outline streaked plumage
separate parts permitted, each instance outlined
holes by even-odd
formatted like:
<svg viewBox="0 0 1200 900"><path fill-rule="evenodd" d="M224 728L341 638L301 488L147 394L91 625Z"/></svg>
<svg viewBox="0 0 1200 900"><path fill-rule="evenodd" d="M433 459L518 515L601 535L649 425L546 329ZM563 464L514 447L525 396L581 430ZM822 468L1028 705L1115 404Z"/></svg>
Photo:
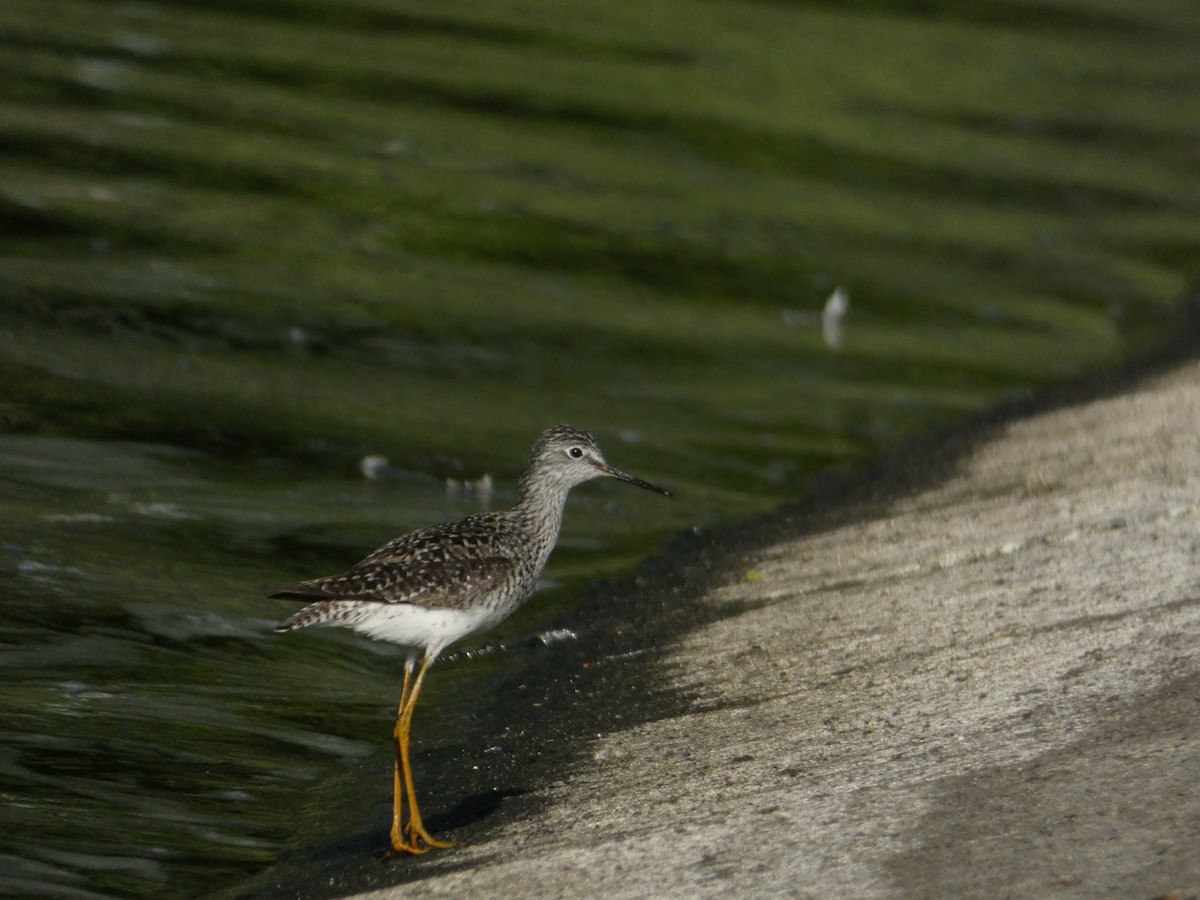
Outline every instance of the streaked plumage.
<svg viewBox="0 0 1200 900"><path fill-rule="evenodd" d="M558 537L567 494L572 487L593 477L610 476L665 495L669 492L608 466L590 433L571 426L559 425L547 429L535 444L529 465L520 480L518 503L512 510L483 514L413 532L394 539L342 573L273 589L269 596L306 600L310 603L276 628L279 632L320 625L337 625L409 648L396 734L397 746L392 842L394 850L418 853L443 844L431 838L420 823L408 760L408 727L426 669L447 646L469 634L491 627L509 615L530 595ZM409 824L402 824L401 771L410 811ZM414 681L411 676L419 654L422 663Z"/></svg>

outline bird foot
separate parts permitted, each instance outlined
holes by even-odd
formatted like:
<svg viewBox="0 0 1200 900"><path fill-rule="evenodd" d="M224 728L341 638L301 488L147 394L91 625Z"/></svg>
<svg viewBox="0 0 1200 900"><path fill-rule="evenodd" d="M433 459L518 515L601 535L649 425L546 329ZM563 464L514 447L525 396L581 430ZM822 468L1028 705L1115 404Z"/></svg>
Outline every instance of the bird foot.
<svg viewBox="0 0 1200 900"><path fill-rule="evenodd" d="M393 854L406 853L413 855L421 855L432 849L447 848L453 846L452 842L441 841L434 838L425 830L420 822L410 822L406 828L400 829L394 826L391 832L392 850Z"/></svg>

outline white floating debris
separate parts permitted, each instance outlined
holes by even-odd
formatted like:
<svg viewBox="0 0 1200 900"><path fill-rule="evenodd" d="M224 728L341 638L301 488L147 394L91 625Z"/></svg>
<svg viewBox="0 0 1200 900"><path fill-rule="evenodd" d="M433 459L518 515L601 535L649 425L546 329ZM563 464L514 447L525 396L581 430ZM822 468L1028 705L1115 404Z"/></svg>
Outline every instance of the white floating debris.
<svg viewBox="0 0 1200 900"><path fill-rule="evenodd" d="M507 652L508 648L506 644L502 643L492 643L481 646L454 651L446 655L446 658L450 660L468 659L469 660L494 654Z"/></svg>
<svg viewBox="0 0 1200 900"><path fill-rule="evenodd" d="M822 324L824 340L831 349L840 350L842 343L842 321L848 309L849 303L848 295L839 287L830 295L825 304L822 316Z"/></svg>
<svg viewBox="0 0 1200 900"><path fill-rule="evenodd" d="M202 519L201 515L185 510L176 504L167 502L136 502L130 505L131 510L137 514L153 518L175 521L194 520Z"/></svg>
<svg viewBox="0 0 1200 900"><path fill-rule="evenodd" d="M362 458L359 464L360 472L367 478L371 480L382 480L391 476L394 472L388 459L381 455L369 455Z"/></svg>
<svg viewBox="0 0 1200 900"><path fill-rule="evenodd" d="M102 700L114 698L115 694L95 690L85 682L74 680L60 683L58 687L61 692L69 698L79 700Z"/></svg>
<svg viewBox="0 0 1200 900"><path fill-rule="evenodd" d="M25 558L17 563L17 571L22 575L29 577L41 579L62 576L67 576L79 578L88 578L88 574L76 566L62 566Z"/></svg>
<svg viewBox="0 0 1200 900"><path fill-rule="evenodd" d="M578 639L577 633L569 629L551 629L539 634L538 637L542 644L547 646L566 641L573 641Z"/></svg>

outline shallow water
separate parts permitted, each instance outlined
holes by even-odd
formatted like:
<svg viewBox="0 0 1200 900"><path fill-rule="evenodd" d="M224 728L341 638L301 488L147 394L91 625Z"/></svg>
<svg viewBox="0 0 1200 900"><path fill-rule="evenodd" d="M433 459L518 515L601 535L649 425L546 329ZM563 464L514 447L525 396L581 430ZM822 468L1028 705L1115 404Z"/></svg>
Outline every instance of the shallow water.
<svg viewBox="0 0 1200 900"><path fill-rule="evenodd" d="M0 639L1 894L195 896L234 883L272 861L302 821L308 789L385 746L397 693L397 651L335 632L277 636L269 628L295 606L261 597L260 585L331 572L409 528L508 503L534 436L561 420L594 429L613 464L675 490L671 501L608 482L577 489L541 595L506 625L438 668L442 685L484 677L542 633L549 609L561 616L585 582L626 570L681 530L730 522L800 496L813 473L852 464L907 436L1003 398L1109 365L1157 343L1179 327L1175 306L1197 271L1200 179L1196 18L1190 3L919 6L658 3L641 7L353 2L143 3L5 0L0 16L0 598L7 617ZM821 315L837 287L850 298L836 342ZM367 455L387 456L390 478L369 481L358 468ZM422 709L429 731L448 710ZM467 486L492 477L490 497Z"/></svg>

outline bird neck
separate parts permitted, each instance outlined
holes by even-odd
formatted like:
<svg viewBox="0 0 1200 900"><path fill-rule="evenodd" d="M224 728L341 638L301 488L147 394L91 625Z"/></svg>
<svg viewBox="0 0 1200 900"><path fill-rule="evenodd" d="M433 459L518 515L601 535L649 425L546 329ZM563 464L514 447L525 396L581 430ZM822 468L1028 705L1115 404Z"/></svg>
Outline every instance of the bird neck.
<svg viewBox="0 0 1200 900"><path fill-rule="evenodd" d="M518 501L514 511L535 530L548 530L557 536L570 486L559 482L538 477L537 472L525 472L519 484L518 491Z"/></svg>

